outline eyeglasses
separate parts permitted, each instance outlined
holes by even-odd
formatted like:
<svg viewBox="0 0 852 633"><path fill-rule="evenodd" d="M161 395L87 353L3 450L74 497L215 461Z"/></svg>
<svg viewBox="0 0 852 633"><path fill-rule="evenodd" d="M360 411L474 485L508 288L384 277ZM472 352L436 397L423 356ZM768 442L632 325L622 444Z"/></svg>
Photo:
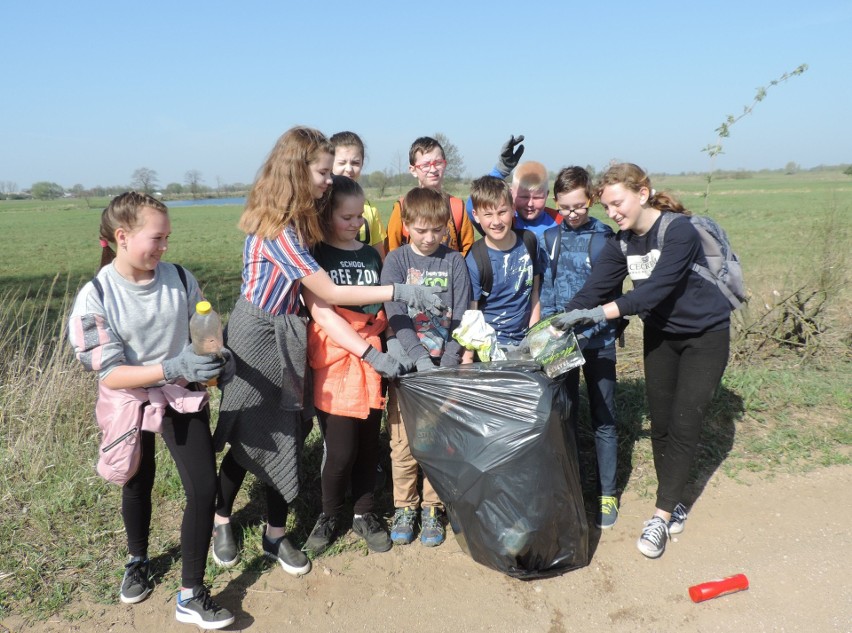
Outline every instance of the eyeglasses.
<svg viewBox="0 0 852 633"><path fill-rule="evenodd" d="M570 217L572 213L576 216L582 215L589 212L590 207L588 206L574 209L559 209L560 213L566 217Z"/></svg>
<svg viewBox="0 0 852 633"><path fill-rule="evenodd" d="M415 165L416 169L424 173L430 171L431 168L441 171L447 164L447 160L434 160L432 161L426 162Z"/></svg>

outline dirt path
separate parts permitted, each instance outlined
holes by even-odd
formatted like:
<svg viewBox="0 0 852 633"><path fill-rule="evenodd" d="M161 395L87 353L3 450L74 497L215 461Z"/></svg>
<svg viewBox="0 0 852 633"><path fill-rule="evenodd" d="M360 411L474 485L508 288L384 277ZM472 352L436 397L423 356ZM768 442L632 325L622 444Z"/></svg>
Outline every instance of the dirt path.
<svg viewBox="0 0 852 633"><path fill-rule="evenodd" d="M257 576L235 573L218 592L224 605L237 608L238 618L232 630L271 631L473 631L521 631L558 633L570 631L812 632L852 632L852 531L852 466L819 470L805 475L779 475L767 482L753 476L749 483L735 482L720 474L711 479L690 516L685 529L660 560L652 561L640 555L633 544L653 502L625 494L618 526L599 537L590 566L551 579L526 582L514 580L474 563L452 539L433 551L415 544L373 556L351 552L319 559L310 575L296 580L275 567ZM10 631L154 631L161 633L194 630L174 620L173 597L159 586L148 600L134 607L88 605L89 616L75 622L49 621L28 628L14 618L2 623ZM691 584L740 572L748 575L751 589L697 605L689 601L687 589Z"/></svg>

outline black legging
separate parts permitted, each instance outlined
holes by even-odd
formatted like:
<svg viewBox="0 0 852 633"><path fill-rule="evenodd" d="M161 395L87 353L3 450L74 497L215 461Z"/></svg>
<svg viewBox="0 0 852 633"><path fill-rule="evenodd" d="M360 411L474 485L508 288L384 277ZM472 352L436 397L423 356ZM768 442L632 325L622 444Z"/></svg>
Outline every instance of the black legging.
<svg viewBox="0 0 852 633"><path fill-rule="evenodd" d="M216 489L215 457L209 423L209 408L205 407L200 413L180 414L168 408L163 424L162 437L174 460L185 492L186 499L181 528L182 586L189 588L202 584L210 542ZM141 434L142 454L139 470L122 488L122 515L127 535L130 556L147 556L152 510L151 496L156 472L155 449L155 434L144 430Z"/></svg>
<svg viewBox="0 0 852 633"><path fill-rule="evenodd" d="M323 513L334 516L340 513L344 507L347 484L351 481L355 515L374 511L373 493L379 454L379 435L382 413L381 409L371 409L368 417L364 419L333 415L317 409L317 414L325 445L325 461L321 473Z"/></svg>
<svg viewBox="0 0 852 633"><path fill-rule="evenodd" d="M651 439L658 484L656 507L669 513L681 501L707 410L721 379L728 360L730 335L728 329L693 335L676 335L649 328L646 324L644 332L644 364L647 395L651 420Z"/></svg>
<svg viewBox="0 0 852 633"><path fill-rule="evenodd" d="M217 488L216 503L216 514L222 517L230 517L237 494L241 487L247 472L245 468L238 464L231 451L228 451L220 466ZM286 526L286 521L288 510L288 505L284 498L274 487L264 484L265 494L267 502L267 521L269 526L282 528Z"/></svg>

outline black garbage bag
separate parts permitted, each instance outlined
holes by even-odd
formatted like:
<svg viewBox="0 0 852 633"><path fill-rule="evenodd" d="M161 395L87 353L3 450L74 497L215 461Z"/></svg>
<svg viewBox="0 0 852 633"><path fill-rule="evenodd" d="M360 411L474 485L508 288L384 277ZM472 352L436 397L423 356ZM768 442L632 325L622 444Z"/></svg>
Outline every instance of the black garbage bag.
<svg viewBox="0 0 852 633"><path fill-rule="evenodd" d="M588 527L584 509L573 437L564 430L562 420L568 408L566 392L533 362L507 361L472 364L404 376L399 383L399 402L412 452L445 505L458 543L475 561L511 576L525 579L552 575L588 564Z"/></svg>

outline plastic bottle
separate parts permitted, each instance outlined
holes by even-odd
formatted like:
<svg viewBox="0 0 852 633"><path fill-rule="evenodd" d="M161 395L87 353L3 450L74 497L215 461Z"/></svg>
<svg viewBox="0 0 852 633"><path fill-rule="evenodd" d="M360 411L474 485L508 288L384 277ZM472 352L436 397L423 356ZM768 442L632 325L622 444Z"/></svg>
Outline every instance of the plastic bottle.
<svg viewBox="0 0 852 633"><path fill-rule="evenodd" d="M696 603L743 590L748 589L750 583L744 574L737 574L726 578L709 581L692 586L688 589L691 600Z"/></svg>
<svg viewBox="0 0 852 633"><path fill-rule="evenodd" d="M212 354L218 355L224 345L221 321L219 316L208 301L201 301L196 304L196 311L191 318L189 324L191 338L194 352L199 355ZM206 383L210 386L215 386L217 381L215 377Z"/></svg>

